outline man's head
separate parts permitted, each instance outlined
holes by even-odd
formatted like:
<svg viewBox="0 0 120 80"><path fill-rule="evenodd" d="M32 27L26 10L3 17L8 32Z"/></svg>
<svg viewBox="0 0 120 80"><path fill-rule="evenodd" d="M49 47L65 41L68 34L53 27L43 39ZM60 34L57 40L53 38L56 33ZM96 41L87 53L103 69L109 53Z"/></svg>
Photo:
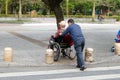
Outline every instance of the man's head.
<svg viewBox="0 0 120 80"><path fill-rule="evenodd" d="M65 28L66 24L66 22L64 21L62 21L59 23L60 27L61 28Z"/></svg>
<svg viewBox="0 0 120 80"><path fill-rule="evenodd" d="M74 24L74 20L73 19L69 19L68 21L68 25Z"/></svg>

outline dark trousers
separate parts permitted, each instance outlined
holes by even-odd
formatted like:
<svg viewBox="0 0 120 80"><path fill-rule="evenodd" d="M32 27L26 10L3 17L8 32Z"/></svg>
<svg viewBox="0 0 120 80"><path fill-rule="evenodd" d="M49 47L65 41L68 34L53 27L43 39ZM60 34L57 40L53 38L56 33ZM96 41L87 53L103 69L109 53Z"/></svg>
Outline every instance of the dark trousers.
<svg viewBox="0 0 120 80"><path fill-rule="evenodd" d="M85 43L85 39L83 38L79 38L81 39L76 40L76 42L74 42L74 46L76 51L77 59L77 65L81 66L79 67L85 66L84 60L83 57L83 51Z"/></svg>

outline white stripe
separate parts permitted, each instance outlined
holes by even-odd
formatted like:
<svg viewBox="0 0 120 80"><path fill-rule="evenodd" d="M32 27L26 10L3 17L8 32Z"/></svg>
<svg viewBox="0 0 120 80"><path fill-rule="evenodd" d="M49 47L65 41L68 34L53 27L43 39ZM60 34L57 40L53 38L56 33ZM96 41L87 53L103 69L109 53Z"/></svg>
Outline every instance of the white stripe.
<svg viewBox="0 0 120 80"><path fill-rule="evenodd" d="M22 72L8 73L0 73L0 77L11 77L20 76L24 76L37 75L42 75L55 74L65 73L74 72L80 72L80 70L78 69L64 69L60 70L52 70L44 71L40 71L26 72ZM105 67L93 68L89 68L84 71L100 71L111 70L112 69L113 70L120 69L120 66L117 66L113 67Z"/></svg>
<svg viewBox="0 0 120 80"><path fill-rule="evenodd" d="M69 70L65 69L67 70L56 70L44 71L40 71L28 72L24 72L10 73L2 73L1 72L0 77L11 77L20 76L24 76L37 75L43 75L54 74L58 74L68 72L78 72L80 70L74 69Z"/></svg>
<svg viewBox="0 0 120 80"><path fill-rule="evenodd" d="M114 66L112 67L103 67L91 68L86 69L86 71L100 71L111 70L120 69L120 66Z"/></svg>
<svg viewBox="0 0 120 80"><path fill-rule="evenodd" d="M119 78L120 80L120 74L110 74L108 75L101 75L89 76L80 77L76 77L64 78L51 79L43 79L46 80L93 80L104 79L108 79Z"/></svg>

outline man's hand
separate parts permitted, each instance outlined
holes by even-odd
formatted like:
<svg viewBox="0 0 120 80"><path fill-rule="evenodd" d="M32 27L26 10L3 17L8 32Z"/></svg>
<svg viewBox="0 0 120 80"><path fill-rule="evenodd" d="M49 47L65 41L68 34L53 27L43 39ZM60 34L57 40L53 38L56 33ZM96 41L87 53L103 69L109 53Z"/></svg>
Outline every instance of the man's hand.
<svg viewBox="0 0 120 80"><path fill-rule="evenodd" d="M62 34L63 33L59 33L60 37Z"/></svg>

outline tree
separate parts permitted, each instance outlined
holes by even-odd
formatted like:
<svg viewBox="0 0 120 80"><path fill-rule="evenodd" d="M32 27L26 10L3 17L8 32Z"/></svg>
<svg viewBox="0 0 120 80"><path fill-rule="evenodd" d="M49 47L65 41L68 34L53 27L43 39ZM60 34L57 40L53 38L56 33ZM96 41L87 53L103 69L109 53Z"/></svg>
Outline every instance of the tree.
<svg viewBox="0 0 120 80"><path fill-rule="evenodd" d="M68 4L69 0L66 0L66 14L68 18L69 9L68 8Z"/></svg>
<svg viewBox="0 0 120 80"><path fill-rule="evenodd" d="M87 15L91 15L91 10L93 6L93 2L89 1L85 1L83 2L79 2L75 3L74 10L74 15L77 14Z"/></svg>
<svg viewBox="0 0 120 80"><path fill-rule="evenodd" d="M95 7L96 0L93 0L93 6L92 17L92 21L96 21L94 20L95 18L95 9L96 5Z"/></svg>
<svg viewBox="0 0 120 80"><path fill-rule="evenodd" d="M8 14L8 0L5 1L6 5L6 12L5 10L6 13L6 17Z"/></svg>
<svg viewBox="0 0 120 80"><path fill-rule="evenodd" d="M19 10L18 15L18 19L22 18L22 5L21 0L19 0Z"/></svg>
<svg viewBox="0 0 120 80"><path fill-rule="evenodd" d="M64 0L42 0L50 9L51 10L53 11L56 17L57 23L57 27L59 27L59 24L58 23L63 20L64 20L62 8L61 9L60 3Z"/></svg>
<svg viewBox="0 0 120 80"><path fill-rule="evenodd" d="M5 0L0 0L0 16L1 14L3 5L4 1Z"/></svg>

